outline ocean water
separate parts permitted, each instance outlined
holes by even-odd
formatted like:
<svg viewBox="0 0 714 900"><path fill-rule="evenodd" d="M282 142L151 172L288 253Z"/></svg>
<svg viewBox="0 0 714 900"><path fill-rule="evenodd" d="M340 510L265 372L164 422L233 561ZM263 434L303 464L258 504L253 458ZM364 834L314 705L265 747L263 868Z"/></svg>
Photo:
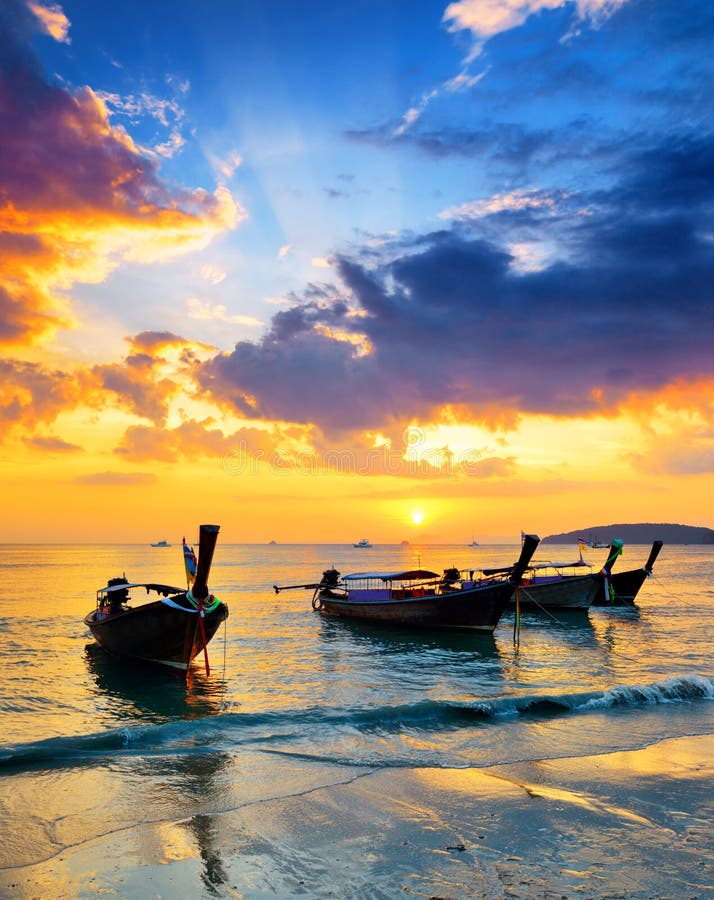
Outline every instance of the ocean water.
<svg viewBox="0 0 714 900"><path fill-rule="evenodd" d="M711 618L714 601L714 546L665 546L634 608L592 609L587 613L522 613L519 639L514 641L514 615L507 611L493 635L462 632L415 631L327 619L311 609L309 589L274 592L271 585L309 583L334 564L342 573L367 569L477 567L512 563L518 546L377 546L367 550L338 545L228 545L219 540L210 581L211 590L229 605L230 616L209 646L210 678L197 657L186 684L171 673L129 667L103 654L81 620L94 606L96 590L116 575L181 585L183 574L180 544L163 550L144 546L6 546L0 602L0 802L5 840L0 843L0 868L35 864L104 833L158 819L212 814L267 797L295 794L337 773L425 767L484 767L502 763L575 757L645 747L668 737L714 733L714 675ZM616 569L636 568L645 561L650 547L627 545ZM539 559L572 557L573 547L543 546L535 554ZM598 569L607 551L585 554Z"/></svg>

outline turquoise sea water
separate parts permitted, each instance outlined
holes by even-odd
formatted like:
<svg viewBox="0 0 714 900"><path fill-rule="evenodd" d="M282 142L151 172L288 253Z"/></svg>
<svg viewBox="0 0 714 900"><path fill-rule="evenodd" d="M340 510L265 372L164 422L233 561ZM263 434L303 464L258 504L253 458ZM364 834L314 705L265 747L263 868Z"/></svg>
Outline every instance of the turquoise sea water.
<svg viewBox="0 0 714 900"><path fill-rule="evenodd" d="M230 616L209 647L212 671L207 679L201 659L195 660L187 685L170 673L132 669L110 658L95 645L81 619L93 608L96 590L115 575L180 585L183 574L180 544L164 550L143 546L11 546L4 549L5 577L0 596L0 797L6 841L0 846L0 868L35 863L102 833L102 827L115 829L166 816L216 812L256 798L298 791L321 772L420 767L482 767L505 762L573 757L644 747L668 737L714 733L714 676L711 616L714 603L714 547L665 547L634 608L594 609L585 614L523 613L519 643L514 643L513 612L506 613L493 636L462 632L421 632L327 619L310 609L311 590L274 592L271 585L311 582L333 564L344 573L368 569L475 567L512 563L518 546L377 546L367 550L337 545L231 546L218 541L210 587L229 606ZM616 566L622 570L641 566L650 548L629 546ZM542 546L536 554L541 560L574 556L573 547ZM71 796L81 782L83 800L67 806L56 798ZM589 551L588 558L599 568L607 551Z"/></svg>

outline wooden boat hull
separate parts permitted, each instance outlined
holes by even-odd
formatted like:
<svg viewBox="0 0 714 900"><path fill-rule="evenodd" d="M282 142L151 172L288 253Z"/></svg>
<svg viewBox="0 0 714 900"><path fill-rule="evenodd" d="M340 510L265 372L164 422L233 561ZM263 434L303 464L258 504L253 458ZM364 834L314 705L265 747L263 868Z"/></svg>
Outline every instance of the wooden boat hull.
<svg viewBox="0 0 714 900"><path fill-rule="evenodd" d="M532 583L519 586L519 601L521 609L576 610L588 610L592 604L599 590L602 590L602 576L588 574L581 576L563 576L559 578L538 583ZM516 596L514 591L510 600L516 603Z"/></svg>
<svg viewBox="0 0 714 900"><path fill-rule="evenodd" d="M652 545L650 554L644 566L638 569L617 573L610 576L607 591L604 580L594 600L594 606L624 606L633 605L636 597L643 584L652 573L653 566L664 544L661 540L655 540ZM609 591L611 586L613 592Z"/></svg>
<svg viewBox="0 0 714 900"><path fill-rule="evenodd" d="M601 586L593 602L594 606L620 606L633 605L637 594L649 575L644 569L640 569L623 572L612 575L610 579L610 584L614 591L614 597L606 597L604 582Z"/></svg>
<svg viewBox="0 0 714 900"><path fill-rule="evenodd" d="M98 609L89 613L84 620L99 645L111 655L164 666L185 672L193 659L204 648L196 611L182 610L158 600L107 615L103 618L97 618ZM203 620L206 644L212 639L220 624L229 616L226 604L220 603L213 611L206 613Z"/></svg>
<svg viewBox="0 0 714 900"><path fill-rule="evenodd" d="M461 628L493 632L507 604L513 589L510 583L504 582L423 597L372 601L356 601L327 590L319 591L316 607L325 615L400 625L436 628Z"/></svg>

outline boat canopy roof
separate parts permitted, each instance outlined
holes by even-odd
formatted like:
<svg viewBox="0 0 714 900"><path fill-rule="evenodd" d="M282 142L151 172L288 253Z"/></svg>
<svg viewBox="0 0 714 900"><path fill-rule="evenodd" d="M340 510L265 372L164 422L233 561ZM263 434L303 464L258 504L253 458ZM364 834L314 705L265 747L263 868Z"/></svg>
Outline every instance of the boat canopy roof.
<svg viewBox="0 0 714 900"><path fill-rule="evenodd" d="M142 587L149 591L153 590L165 596L169 594L185 593L185 589L157 583L122 583L114 585L108 585L99 589L98 593L109 593L121 590L125 590L133 588Z"/></svg>
<svg viewBox="0 0 714 900"><path fill-rule="evenodd" d="M381 580L385 582L392 581L399 581L420 580L439 577L438 574L428 570L418 569L393 572L378 571L353 573L343 576L344 581L375 579Z"/></svg>
<svg viewBox="0 0 714 900"><path fill-rule="evenodd" d="M533 563L527 568L534 570L539 570L549 568L553 568L557 569L564 568L570 568L585 567L592 568L591 564L581 558L577 560L569 562L560 562L546 561L539 563Z"/></svg>
<svg viewBox="0 0 714 900"><path fill-rule="evenodd" d="M529 570L541 570L550 568L555 569L585 567L592 568L591 564L581 558L571 562L556 562L548 561L530 564L527 568ZM485 576L509 573L513 568L513 566L506 567L483 569L482 571Z"/></svg>

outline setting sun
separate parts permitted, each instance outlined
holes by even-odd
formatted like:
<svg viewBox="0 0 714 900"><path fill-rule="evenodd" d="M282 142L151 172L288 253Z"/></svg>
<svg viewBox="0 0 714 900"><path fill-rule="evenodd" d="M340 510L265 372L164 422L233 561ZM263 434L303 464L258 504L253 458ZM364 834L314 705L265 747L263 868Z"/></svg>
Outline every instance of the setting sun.
<svg viewBox="0 0 714 900"><path fill-rule="evenodd" d="M412 511L411 517L413 524L418 525L422 523L424 519L424 515L423 511L417 509Z"/></svg>

